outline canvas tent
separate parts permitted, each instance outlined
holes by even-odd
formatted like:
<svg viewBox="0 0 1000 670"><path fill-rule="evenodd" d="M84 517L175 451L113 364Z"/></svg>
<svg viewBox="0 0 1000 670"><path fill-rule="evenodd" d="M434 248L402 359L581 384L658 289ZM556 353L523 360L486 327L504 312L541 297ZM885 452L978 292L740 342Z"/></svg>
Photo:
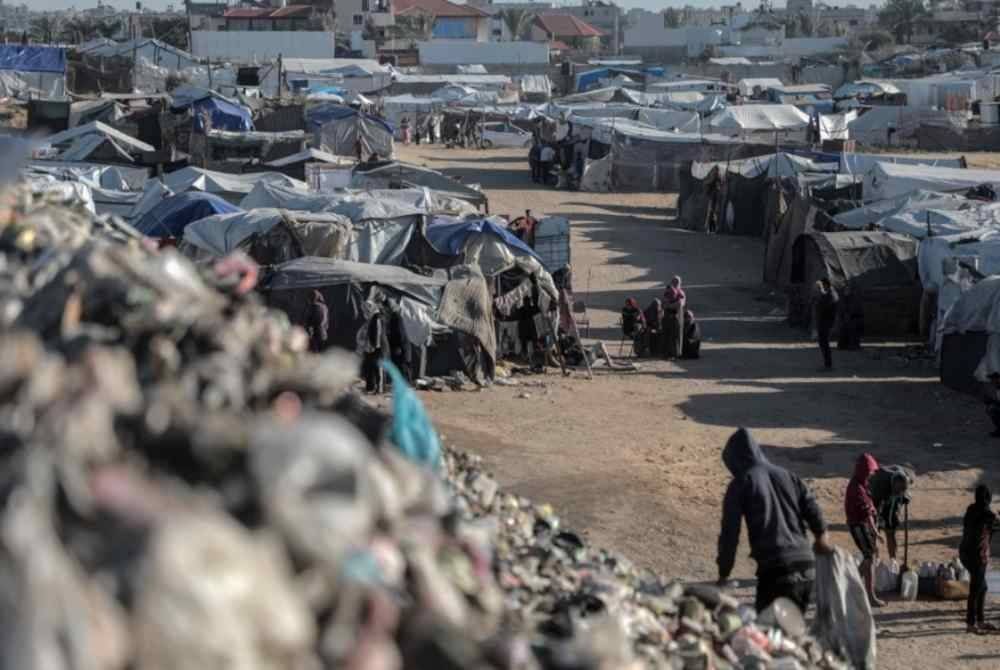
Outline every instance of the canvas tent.
<svg viewBox="0 0 1000 670"><path fill-rule="evenodd" d="M949 168L885 163L879 163L864 176L864 201L884 200L920 190L932 190L944 192L959 192L985 184L1000 190L1000 171L994 170Z"/></svg>
<svg viewBox="0 0 1000 670"><path fill-rule="evenodd" d="M792 105L767 105L762 104L728 107L715 113L704 122L705 127L712 132L745 138L759 137L762 142L766 141L805 142L810 120L808 115Z"/></svg>
<svg viewBox="0 0 1000 670"><path fill-rule="evenodd" d="M940 372L942 382L953 389L979 395L992 374L1000 374L1000 276L991 276L980 281L960 295L943 319L938 330L940 341Z"/></svg>
<svg viewBox="0 0 1000 670"><path fill-rule="evenodd" d="M921 124L947 122L947 113L925 107L905 106L875 106L862 113L848 123L848 132L850 137L860 144L872 146L888 146L913 143Z"/></svg>
<svg viewBox="0 0 1000 670"><path fill-rule="evenodd" d="M67 61L64 47L11 44L2 44L0 48L0 73L10 76L5 88L23 92L22 83L25 87L41 92L45 98L62 98L65 94Z"/></svg>
<svg viewBox="0 0 1000 670"><path fill-rule="evenodd" d="M361 152L361 158L376 156L386 159L393 157L393 129L385 120L353 108L331 103L322 103L306 108L305 117L307 130L315 136L315 144L336 155L358 157L359 147Z"/></svg>
<svg viewBox="0 0 1000 670"><path fill-rule="evenodd" d="M921 292L917 267L918 242L908 236L889 233L871 232L810 232L799 236L793 244L791 281L797 288L789 313L790 321L809 324L811 317L811 295L817 280L828 279L839 291L848 286L859 295L864 308L865 333L895 335L915 332L918 324Z"/></svg>
<svg viewBox="0 0 1000 670"><path fill-rule="evenodd" d="M330 320L338 326L331 330L329 345L363 353L374 347L381 348L412 380L420 376L447 374L460 370L475 380L483 382L492 376L496 345L489 291L485 280L468 269L457 269L428 276L397 267L312 257L304 257L280 265L264 279L262 289L270 305L286 312L293 323L305 325L313 289L322 292L330 312Z"/></svg>

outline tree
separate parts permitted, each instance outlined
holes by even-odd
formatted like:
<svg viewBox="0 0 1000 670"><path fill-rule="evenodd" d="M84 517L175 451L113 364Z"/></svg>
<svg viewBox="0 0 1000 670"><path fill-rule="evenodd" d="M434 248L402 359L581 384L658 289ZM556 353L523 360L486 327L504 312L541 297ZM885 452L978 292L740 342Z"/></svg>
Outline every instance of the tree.
<svg viewBox="0 0 1000 670"><path fill-rule="evenodd" d="M940 31L939 36L940 40L950 45L956 45L978 41L981 36L977 27L967 24L956 24L952 23L947 25Z"/></svg>
<svg viewBox="0 0 1000 670"><path fill-rule="evenodd" d="M859 34L856 38L860 48L867 52L877 51L893 44L894 40L893 35L884 30L875 30Z"/></svg>
<svg viewBox="0 0 1000 670"><path fill-rule="evenodd" d="M155 38L165 43L180 49L188 49L188 27L187 18L183 16L155 18L148 24L143 26L143 36Z"/></svg>
<svg viewBox="0 0 1000 670"><path fill-rule="evenodd" d="M518 8L509 8L501 10L500 15L508 31L511 40L514 41L525 38L536 15L526 9Z"/></svg>
<svg viewBox="0 0 1000 670"><path fill-rule="evenodd" d="M671 7L664 10L664 26L671 29L678 28L682 25L682 18L681 13L676 9Z"/></svg>
<svg viewBox="0 0 1000 670"><path fill-rule="evenodd" d="M916 25L929 15L922 0L888 0L885 6L879 13L879 23L894 34L897 44L906 44L911 41Z"/></svg>
<svg viewBox="0 0 1000 670"><path fill-rule="evenodd" d="M43 15L32 20L30 26L30 36L32 41L50 44L54 42L56 34L59 30L59 22L53 17L47 15Z"/></svg>
<svg viewBox="0 0 1000 670"><path fill-rule="evenodd" d="M435 16L428 12L420 10L396 16L394 24L388 27L386 31L391 31L391 35L396 39L407 40L414 42L421 41L428 41L432 38Z"/></svg>

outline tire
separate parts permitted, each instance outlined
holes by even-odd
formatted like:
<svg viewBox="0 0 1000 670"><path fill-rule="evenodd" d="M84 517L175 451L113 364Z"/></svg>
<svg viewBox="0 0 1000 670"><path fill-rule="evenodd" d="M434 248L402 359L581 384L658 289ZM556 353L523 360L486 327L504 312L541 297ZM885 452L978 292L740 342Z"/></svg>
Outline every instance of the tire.
<svg viewBox="0 0 1000 670"><path fill-rule="evenodd" d="M481 147L484 149L492 149L493 147L493 143L491 140L487 139L483 139L482 141L481 139Z"/></svg>

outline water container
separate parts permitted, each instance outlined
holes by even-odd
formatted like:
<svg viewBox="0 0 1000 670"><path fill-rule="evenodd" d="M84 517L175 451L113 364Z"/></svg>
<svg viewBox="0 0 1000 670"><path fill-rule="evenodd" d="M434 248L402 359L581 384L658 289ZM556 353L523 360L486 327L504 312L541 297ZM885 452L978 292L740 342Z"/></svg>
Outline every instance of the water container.
<svg viewBox="0 0 1000 670"><path fill-rule="evenodd" d="M917 597L919 588L919 578L917 573L912 570L908 570L902 574L901 583L901 598L905 601L915 601Z"/></svg>
<svg viewBox="0 0 1000 670"><path fill-rule="evenodd" d="M1000 594L1000 571L987 571L986 580L990 595Z"/></svg>

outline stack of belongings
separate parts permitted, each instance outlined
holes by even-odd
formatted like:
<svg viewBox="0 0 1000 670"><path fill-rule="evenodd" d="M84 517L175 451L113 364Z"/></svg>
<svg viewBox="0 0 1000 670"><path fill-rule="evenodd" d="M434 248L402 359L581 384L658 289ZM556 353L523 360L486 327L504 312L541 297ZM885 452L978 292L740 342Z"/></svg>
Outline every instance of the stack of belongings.
<svg viewBox="0 0 1000 670"><path fill-rule="evenodd" d="M4 481L0 509L0 607L8 623L0 649L3 666L25 668L392 668L767 667L773 658L784 667L846 667L798 626L768 625L713 588L687 587L637 572L619 557L589 549L548 509L500 492L474 459L443 451L416 395L396 376L392 415L385 415L352 394L357 362L345 352L307 354L307 334L264 306L254 292L256 267L244 258L229 256L202 271L171 249L156 252L143 239L119 235L81 207L66 207L18 185L0 195L0 406Z"/></svg>

